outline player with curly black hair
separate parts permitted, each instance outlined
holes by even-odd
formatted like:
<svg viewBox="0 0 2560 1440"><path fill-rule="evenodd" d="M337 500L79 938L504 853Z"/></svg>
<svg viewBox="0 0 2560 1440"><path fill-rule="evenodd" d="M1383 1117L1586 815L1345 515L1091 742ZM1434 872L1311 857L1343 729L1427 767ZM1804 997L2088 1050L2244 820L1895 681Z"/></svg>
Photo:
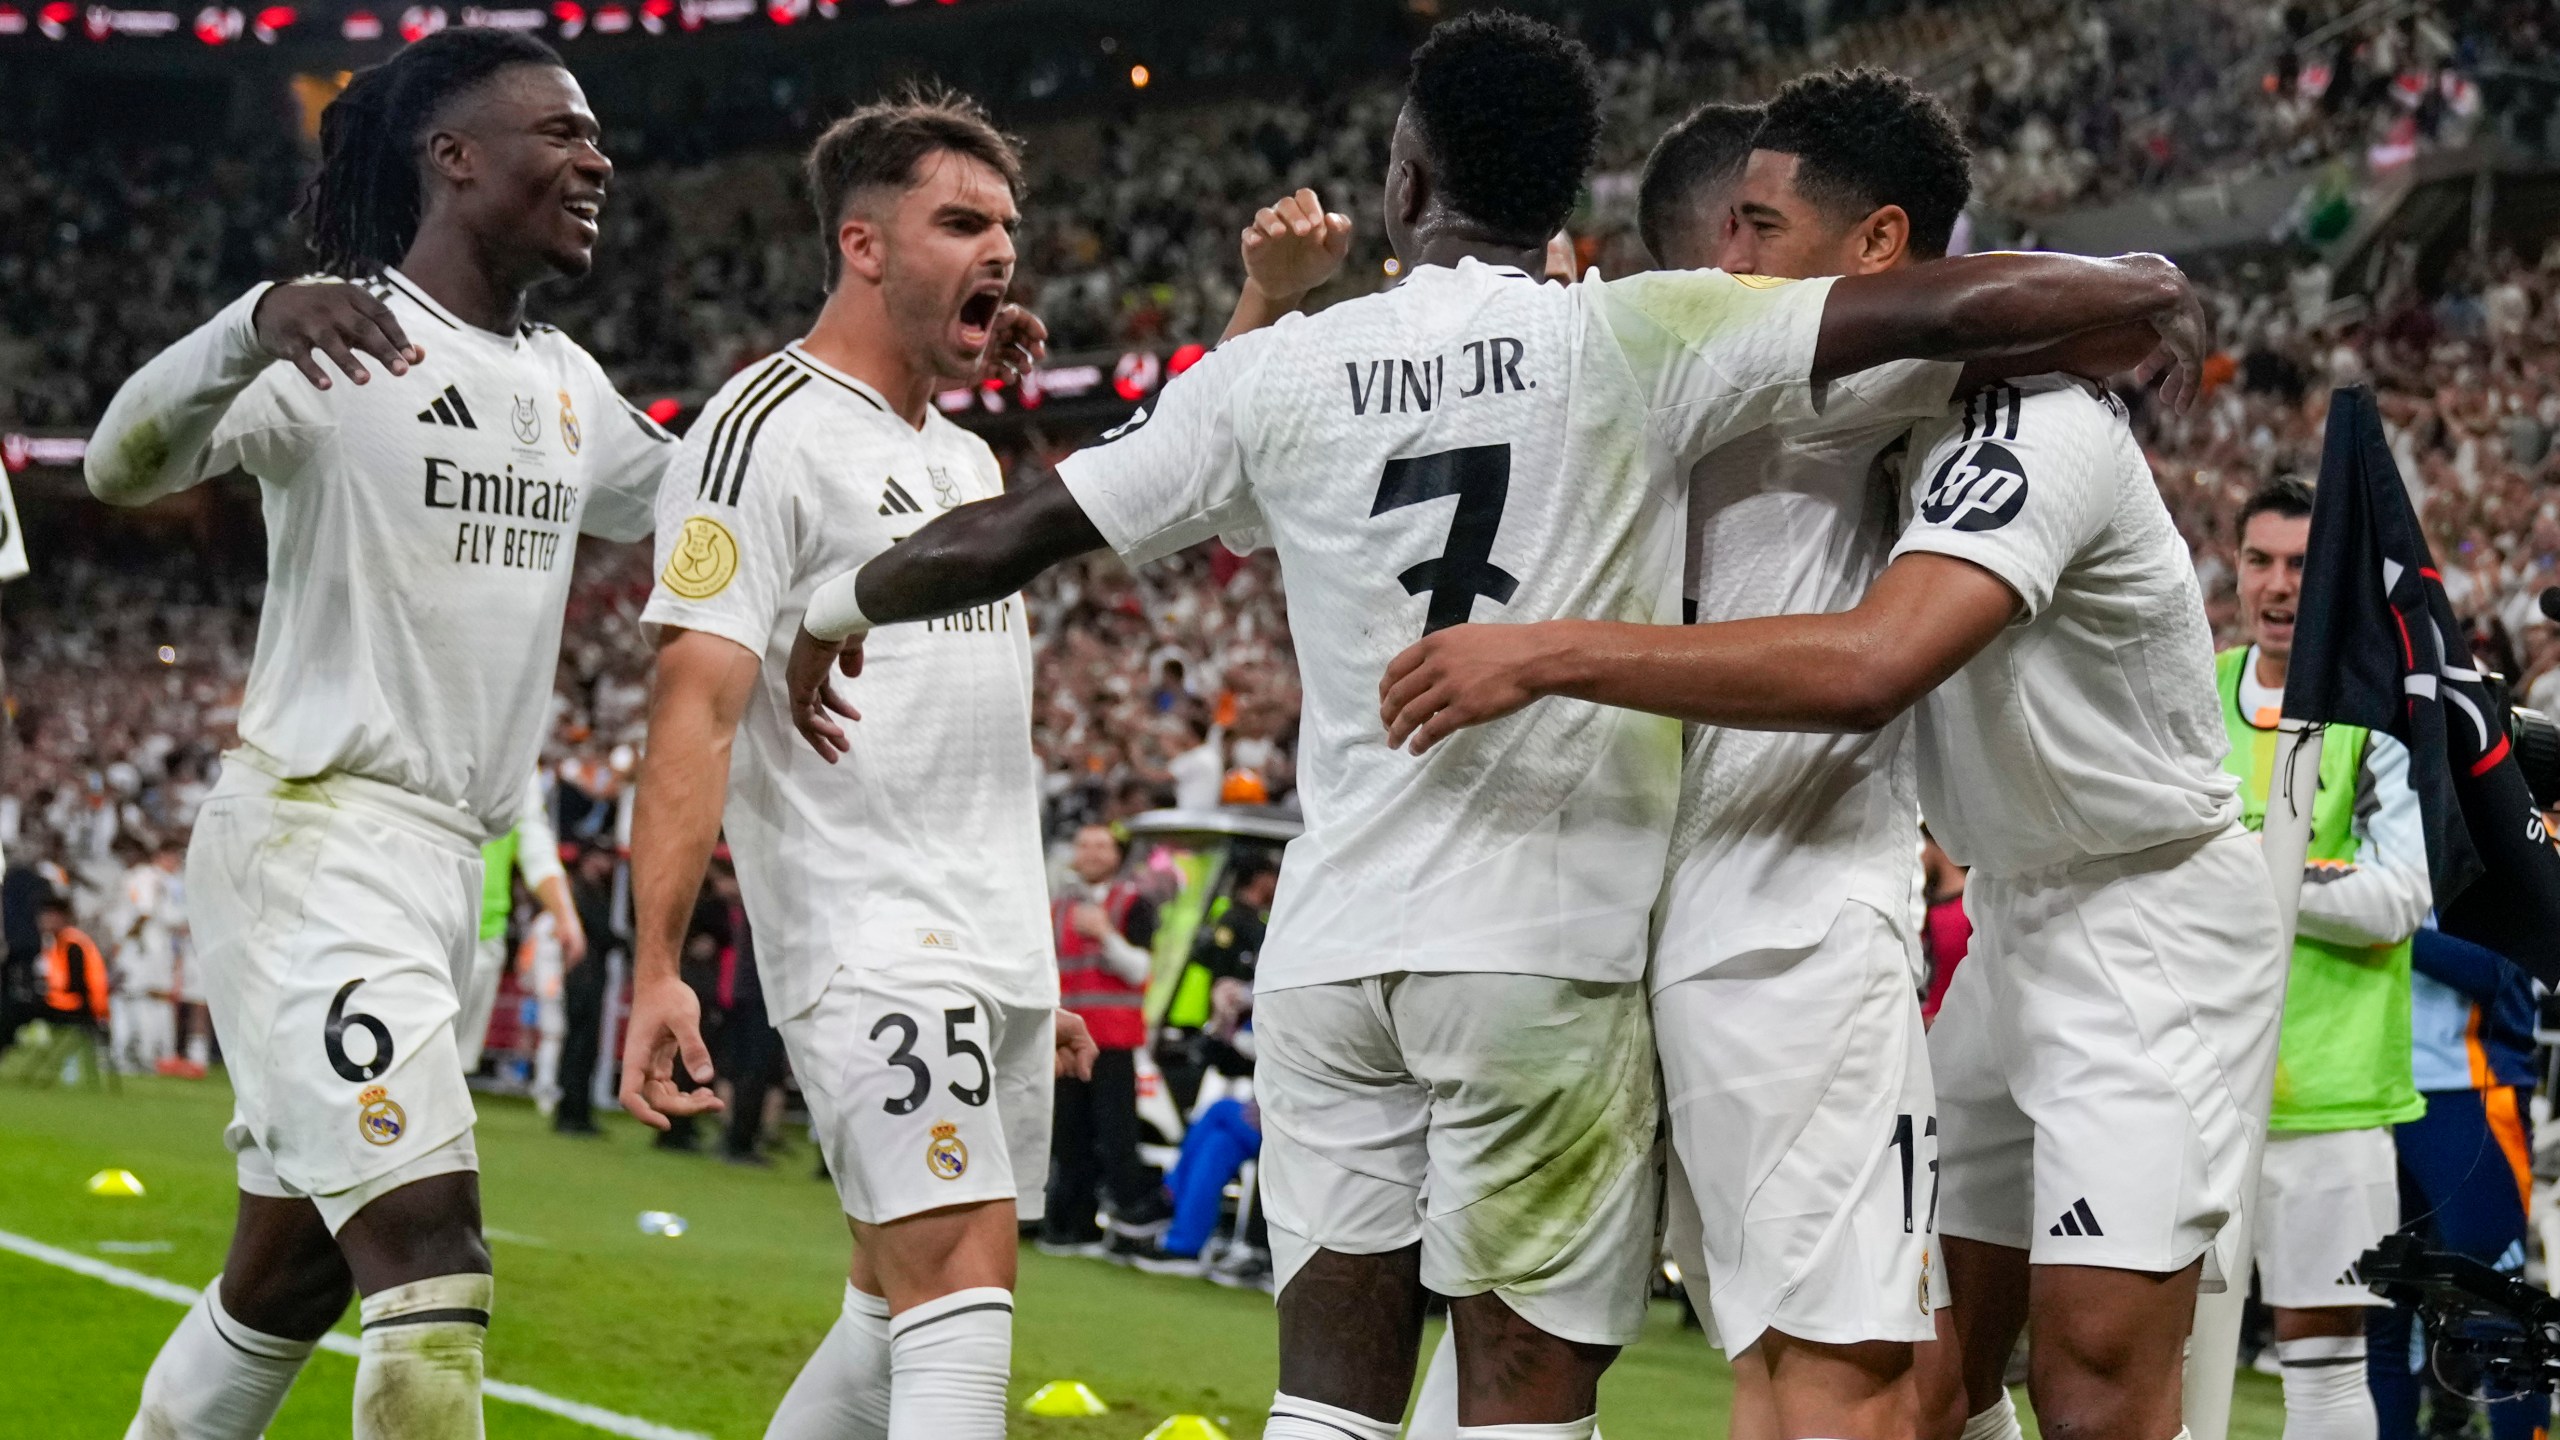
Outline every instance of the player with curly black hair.
<svg viewBox="0 0 2560 1440"><path fill-rule="evenodd" d="M225 1142L238 1156L239 1214L224 1273L180 1323L145 1378L134 1434L252 1440L272 1417L314 1345L358 1293L363 1321L352 1435L447 1440L480 1435L482 1351L493 1291L456 1017L476 953L484 842L515 826L545 717L577 537L646 538L671 438L619 398L598 363L556 330L524 321L529 288L588 270L611 166L578 83L540 41L492 29L450 29L355 77L321 117L322 162L303 209L325 279L257 287L129 378L102 418L87 467L92 492L113 504L141 504L239 467L259 478L266 500L271 578L235 748L197 822L189 855L191 917L212 1014L238 1095Z"/></svg>
<svg viewBox="0 0 2560 1440"><path fill-rule="evenodd" d="M862 631L998 599L1053 562L1107 544L1135 564L1217 536L1280 551L1306 676L1302 786L1311 825L1289 852L1256 982L1266 1201L1280 1293L1280 1386L1265 1434L1282 1440L1392 1440L1409 1397L1426 1293L1450 1295L1459 1355L1459 1431L1588 1440L1600 1373L1641 1328L1655 1229L1658 1086L1643 970L1678 782L1676 726L1571 702L1538 708L1419 762L1385 745L1374 706L1381 669L1412 635L1563 616L1677 619L1679 485L1703 452L1813 405L1815 384L1905 355L2001 353L2115 321L2162 317L2196 359L2195 302L2165 261L2031 257L1956 263L1931 287L1890 275L1795 286L1692 271L1563 286L1535 278L1590 164L1601 108L1590 54L1555 28L1497 11L1448 21L1418 50L1388 159L1383 211L1402 277L1397 287L1230 339L1163 389L1150 416L1059 465L1059 481L956 508L813 592L789 666L791 718L822 756L843 753L850 710L827 679Z"/></svg>
<svg viewBox="0 0 2560 1440"><path fill-rule="evenodd" d="M1743 174L1764 117L1760 106L1711 101L1696 108L1657 140L1642 169L1638 187L1638 231L1647 251L1658 264L1674 268L1706 268L1716 264L1715 252L1733 226L1734 190Z"/></svg>
<svg viewBox="0 0 2560 1440"><path fill-rule="evenodd" d="M1971 196L1970 151L1943 106L1903 75L1870 67L1808 74L1791 81L1769 100L1737 201L1742 242L1726 259L1737 267L1775 275L1855 274L1900 249L1921 260L1945 256L1957 220Z"/></svg>

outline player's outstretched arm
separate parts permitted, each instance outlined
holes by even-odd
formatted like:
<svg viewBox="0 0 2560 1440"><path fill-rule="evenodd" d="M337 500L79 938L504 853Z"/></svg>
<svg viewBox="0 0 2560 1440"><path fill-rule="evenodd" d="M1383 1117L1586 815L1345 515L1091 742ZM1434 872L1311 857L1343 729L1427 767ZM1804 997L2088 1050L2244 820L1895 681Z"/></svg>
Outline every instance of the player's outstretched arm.
<svg viewBox="0 0 2560 1440"><path fill-rule="evenodd" d="M1325 211L1313 189L1304 188L1257 212L1241 234L1241 252L1247 279L1221 341L1267 326L1300 307L1308 295L1336 275L1348 253L1352 224L1347 216Z"/></svg>
<svg viewBox="0 0 2560 1440"><path fill-rule="evenodd" d="M934 618L1012 595L1049 566L1103 546L1104 539L1064 484L1052 477L1034 480L1001 496L953 508L858 568L823 583L813 592L787 670L794 725L831 764L846 750L846 736L834 717L860 718L829 686L831 672L858 670L860 638L876 625Z"/></svg>
<svg viewBox="0 0 2560 1440"><path fill-rule="evenodd" d="M2194 397L2210 340L2209 323L2182 270L2158 255L2134 254L2103 259L2044 253L1997 253L1962 257L1835 281L1826 302L1811 375L1817 384L1889 361L1913 358L1972 361L2022 354L2127 325L2148 326L2158 347L2143 375L2166 374L2161 399L2174 409L2184 409Z"/></svg>
<svg viewBox="0 0 2560 1440"><path fill-rule="evenodd" d="M369 354L397 376L422 357L386 306L359 286L329 280L272 285L253 290L154 358L118 388L92 438L84 468L90 489L102 502L138 506L193 485L235 462L236 457L215 457L212 440L233 403L269 365L280 359L294 364L317 390L329 390L335 383L316 357L324 353L349 380L364 385L372 376L360 356Z"/></svg>
<svg viewBox="0 0 2560 1440"><path fill-rule="evenodd" d="M699 1000L679 976L679 956L720 826L735 732L754 688L761 657L733 641L709 633L668 627L657 654L647 729L648 743L638 781L632 845L635 951L632 1005L623 1053L620 1102L630 1114L659 1130L669 1129L671 1117L720 1110L723 1104L708 1087L715 1071L700 1032ZM685 1077L701 1088L684 1089Z"/></svg>
<svg viewBox="0 0 2560 1440"><path fill-rule="evenodd" d="M1989 571L1962 559L1917 552L1892 561L1857 607L1847 611L1683 626L1581 621L1457 625L1429 635L1392 661L1381 683L1381 716L1391 746L1421 753L1457 729L1501 718L1540 697L1561 696L1732 728L1858 732L1880 727L1914 704L1990 643L2019 611L2019 596Z"/></svg>

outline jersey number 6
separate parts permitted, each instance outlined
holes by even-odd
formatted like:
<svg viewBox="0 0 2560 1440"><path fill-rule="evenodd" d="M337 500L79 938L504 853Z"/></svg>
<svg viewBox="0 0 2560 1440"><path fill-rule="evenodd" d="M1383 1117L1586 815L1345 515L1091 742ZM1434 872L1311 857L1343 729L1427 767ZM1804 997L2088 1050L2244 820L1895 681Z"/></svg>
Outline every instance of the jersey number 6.
<svg viewBox="0 0 2560 1440"><path fill-rule="evenodd" d="M389 1068L394 1054L394 1045L388 1028L375 1016L346 1010L350 996L365 981L360 978L346 982L336 993L327 1015L324 1027L324 1048L328 1061L335 1072L352 1084L375 1079ZM344 1043L345 1032L351 1027L368 1032L371 1042L371 1057L360 1065L349 1056Z"/></svg>
<svg viewBox="0 0 2560 1440"><path fill-rule="evenodd" d="M1391 511L1452 495L1458 497L1443 554L1408 567L1398 577L1409 595L1429 594L1425 635L1469 621L1477 595L1507 604L1516 590L1516 578L1489 561L1507 498L1510 457L1508 444L1491 444L1391 460L1385 465L1370 515L1372 519Z"/></svg>
<svg viewBox="0 0 2560 1440"><path fill-rule="evenodd" d="M883 1015L869 1034L875 1042L894 1029L899 1036L886 1062L891 1066L907 1070L914 1085L908 1093L885 1100L882 1108L891 1115L907 1115L922 1106L933 1085L928 1063L914 1051L921 1032L915 1018L903 1013L894 1012ZM987 1057L978 1044L960 1035L961 1027L978 1022L975 1006L945 1009L946 1057L966 1057L975 1063L978 1080L969 1088L951 1082L946 1088L963 1104L982 1107L991 1096L992 1074Z"/></svg>

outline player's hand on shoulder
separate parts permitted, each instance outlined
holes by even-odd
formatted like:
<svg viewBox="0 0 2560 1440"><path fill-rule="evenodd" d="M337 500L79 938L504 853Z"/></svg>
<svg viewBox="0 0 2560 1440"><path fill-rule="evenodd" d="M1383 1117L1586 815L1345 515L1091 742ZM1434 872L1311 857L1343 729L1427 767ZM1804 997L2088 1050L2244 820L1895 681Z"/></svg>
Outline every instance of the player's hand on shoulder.
<svg viewBox="0 0 2560 1440"><path fill-rule="evenodd" d="M1060 1008L1056 1013L1055 1036L1055 1073L1057 1077L1090 1080L1099 1051L1084 1020L1072 1012Z"/></svg>
<svg viewBox="0 0 2560 1440"><path fill-rule="evenodd" d="M861 674L864 643L859 635L842 642L821 641L802 627L797 634L786 672L790 714L795 726L821 758L832 764L849 749L848 737L836 716L859 721L860 713L835 692L830 679L837 670L849 677Z"/></svg>
<svg viewBox="0 0 2560 1440"><path fill-rule="evenodd" d="M2135 373L2142 385L2160 378L2159 399L2173 413L2186 413L2201 392L2202 370L2212 348L2211 322L2185 273L2164 260L2160 261L2175 278L2178 294L2175 302L2153 313L2153 324L2159 335L2159 347Z"/></svg>
<svg viewBox="0 0 2560 1440"><path fill-rule="evenodd" d="M1242 258L1248 280L1266 296L1290 306L1332 278L1342 267L1350 246L1351 220L1340 213L1326 212L1313 189L1303 188L1258 211L1241 235Z"/></svg>
<svg viewBox="0 0 2560 1440"><path fill-rule="evenodd" d="M316 357L324 353L354 384L366 384L371 376L360 355L371 355L397 377L423 358L423 349L410 342L389 307L361 286L332 280L275 284L259 298L251 316L258 343L269 355L293 364L317 389L329 390L334 383Z"/></svg>
<svg viewBox="0 0 2560 1440"><path fill-rule="evenodd" d="M1031 311L1018 303L1008 302L1001 306L990 329L990 336L979 380L993 379L1009 383L1018 382L1045 361L1048 351L1046 325Z"/></svg>
<svg viewBox="0 0 2560 1440"><path fill-rule="evenodd" d="M672 1118L721 1111L725 1105L709 1086L716 1072L700 1032L700 1001L671 967L665 974L635 976L622 1061L619 1101L629 1114L660 1131L669 1130ZM683 1088L689 1079L697 1088Z"/></svg>
<svg viewBox="0 0 2560 1440"><path fill-rule="evenodd" d="M1391 748L1408 748L1418 756L1456 730L1509 716L1539 696L1530 679L1533 663L1546 653L1549 637L1544 626L1533 624L1468 624L1456 625L1425 636L1391 661L1381 681L1381 716Z"/></svg>

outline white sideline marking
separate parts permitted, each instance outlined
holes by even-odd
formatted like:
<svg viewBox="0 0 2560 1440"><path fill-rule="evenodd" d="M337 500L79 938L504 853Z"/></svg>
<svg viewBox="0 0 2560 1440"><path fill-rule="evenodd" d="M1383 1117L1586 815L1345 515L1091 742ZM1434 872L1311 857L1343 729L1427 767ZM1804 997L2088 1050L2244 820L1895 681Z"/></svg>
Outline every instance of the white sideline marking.
<svg viewBox="0 0 2560 1440"><path fill-rule="evenodd" d="M533 1388L492 1379L483 1380L484 1396L544 1412L631 1440L711 1440L700 1432L686 1431L549 1394ZM193 1306L201 1291L0 1230L0 1248L36 1261L181 1306ZM321 1337L320 1348L351 1357L360 1353L357 1340L333 1331Z"/></svg>

